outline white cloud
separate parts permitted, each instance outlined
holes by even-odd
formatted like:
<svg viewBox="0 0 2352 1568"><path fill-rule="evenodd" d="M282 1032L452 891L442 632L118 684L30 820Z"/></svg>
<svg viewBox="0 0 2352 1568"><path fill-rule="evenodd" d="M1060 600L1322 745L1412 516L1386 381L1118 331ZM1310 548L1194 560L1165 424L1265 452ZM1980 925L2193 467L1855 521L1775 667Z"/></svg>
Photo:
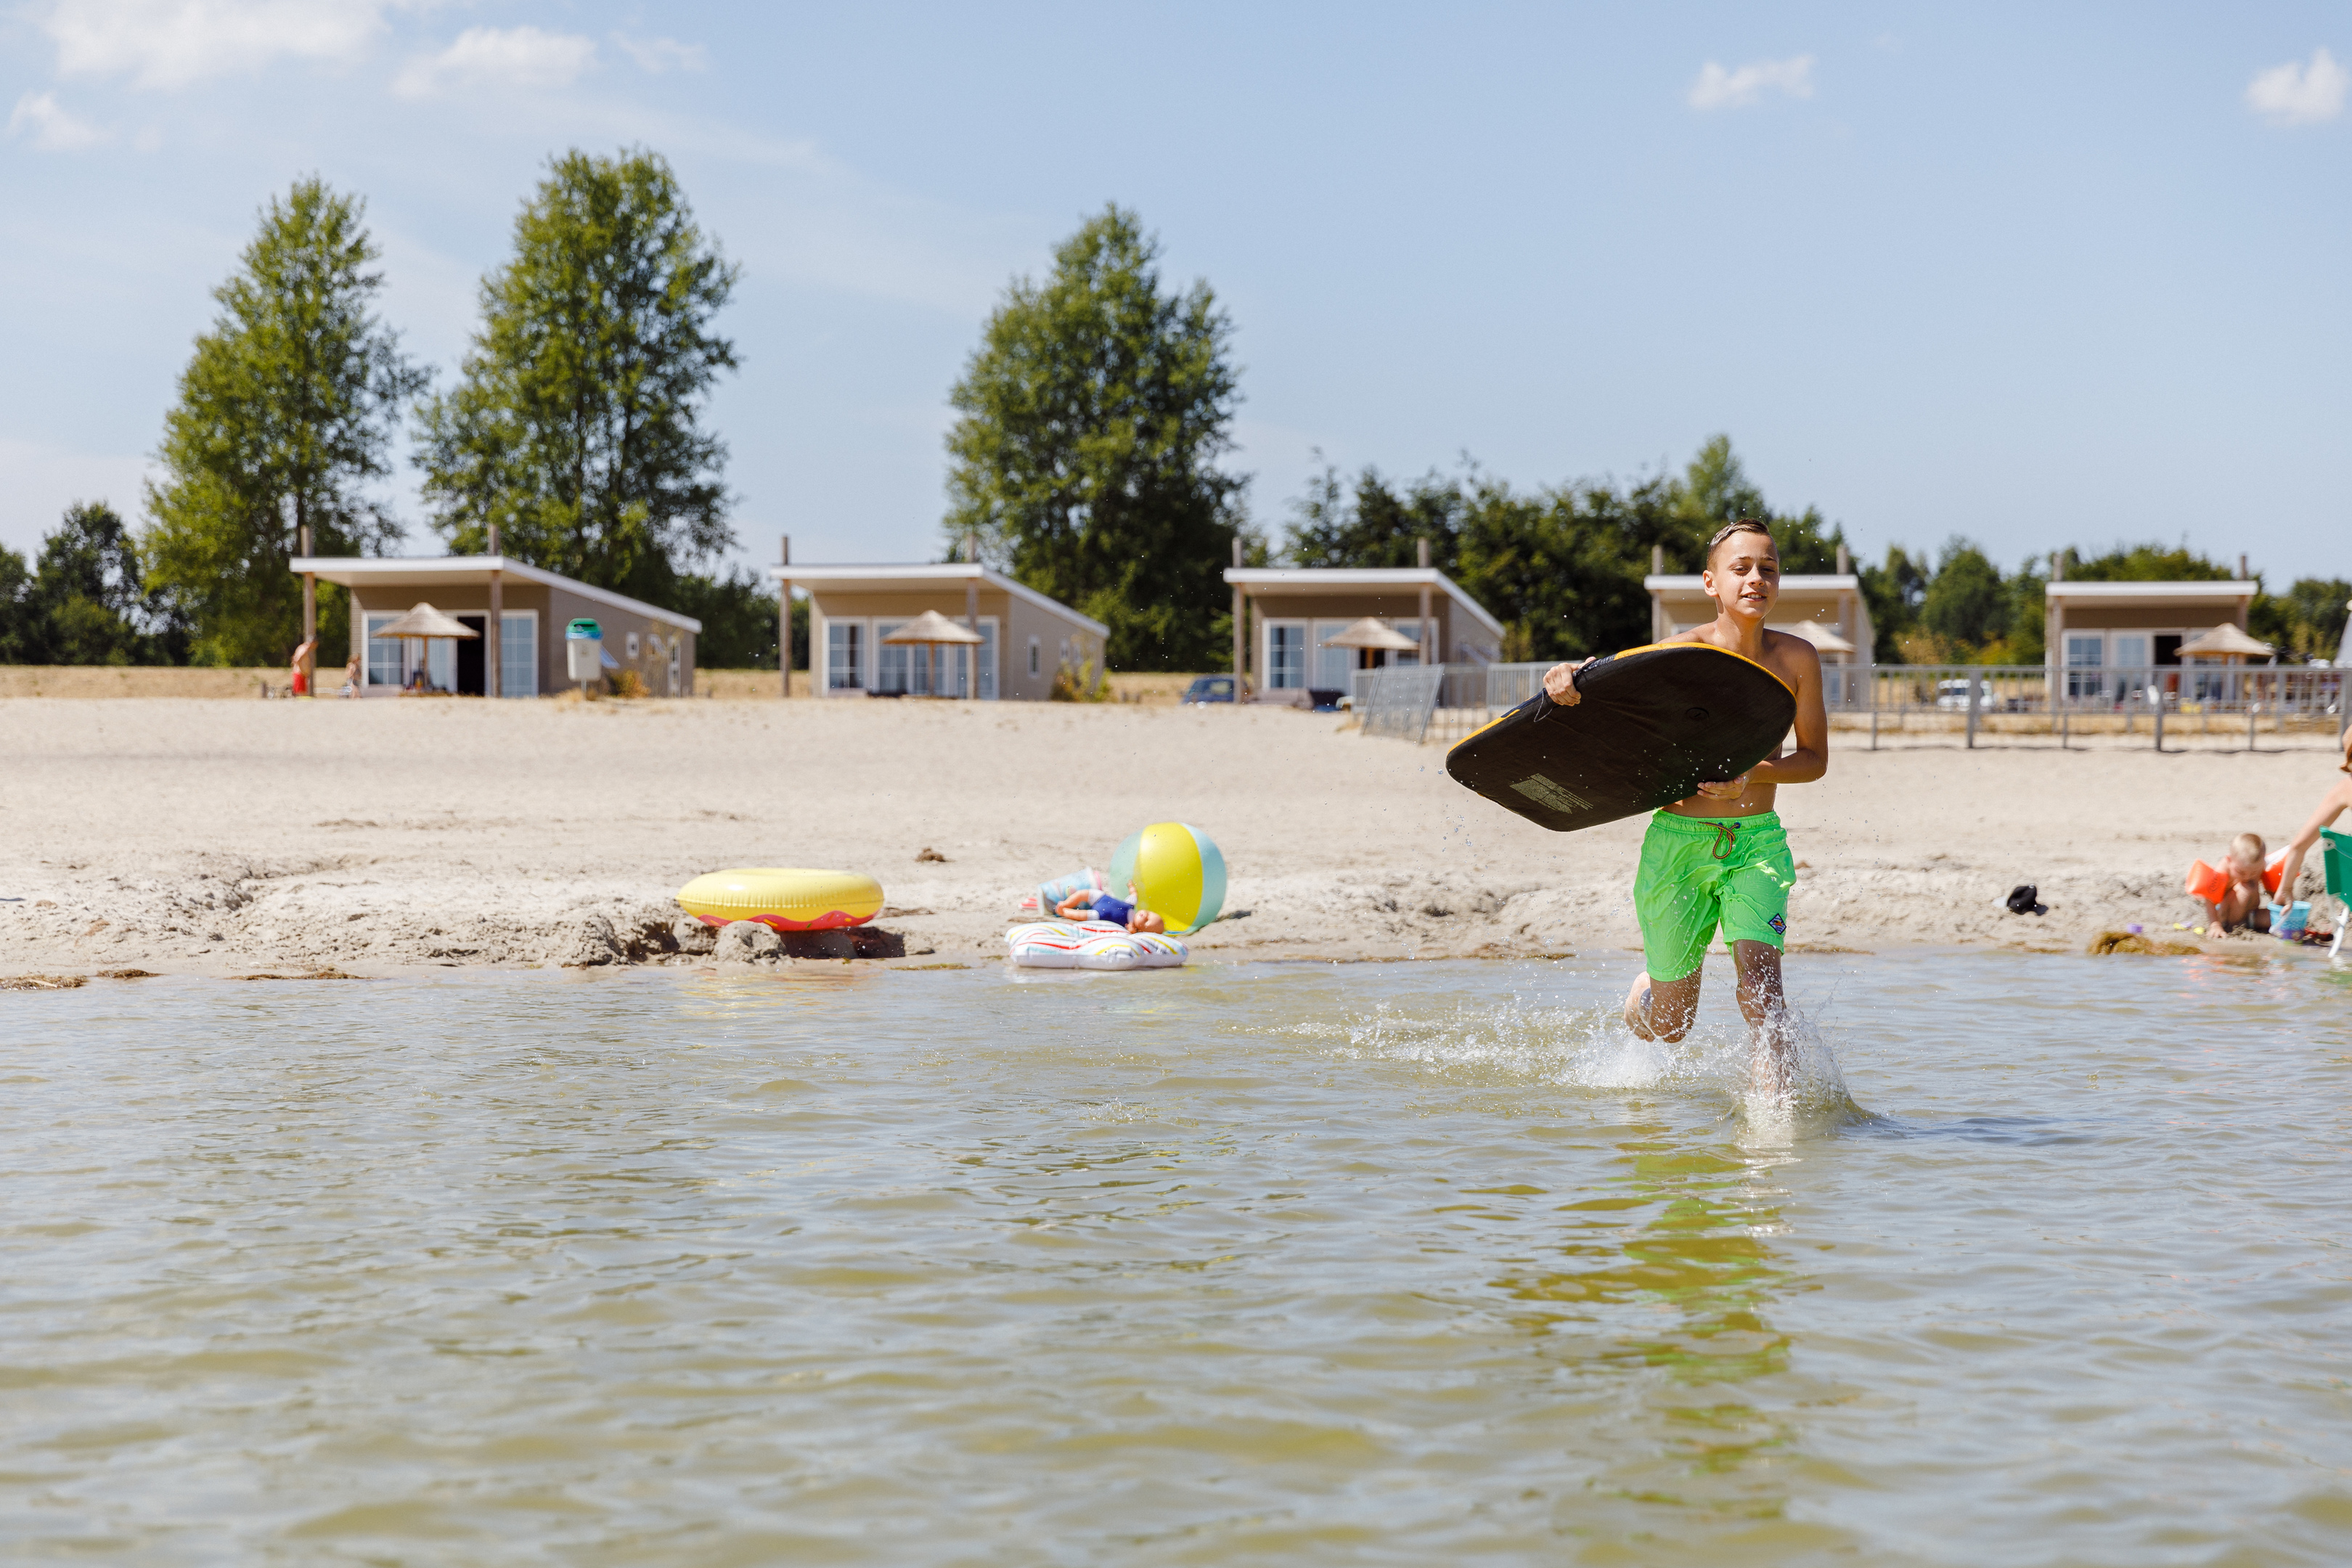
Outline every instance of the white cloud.
<svg viewBox="0 0 2352 1568"><path fill-rule="evenodd" d="M8 121L7 132L12 137L29 128L36 146L49 151L75 151L108 141L107 132L61 108L53 93L27 94L18 100Z"/></svg>
<svg viewBox="0 0 2352 1568"><path fill-rule="evenodd" d="M549 33L528 25L509 29L469 27L440 54L414 60L396 79L394 90L405 98L427 97L452 87L496 87L524 89L558 88L569 85L595 62L596 43L584 36Z"/></svg>
<svg viewBox="0 0 2352 1568"><path fill-rule="evenodd" d="M1753 105L1770 90L1801 99L1811 98L1813 58L1809 55L1776 61L1754 61L1728 70L1715 61L1707 61L1688 91L1687 100L1694 109L1705 110Z"/></svg>
<svg viewBox="0 0 2352 1568"><path fill-rule="evenodd" d="M661 74L672 69L698 71L708 68L707 51L700 45L688 45L670 38L635 39L615 33L612 37L615 46L633 59L641 68L650 73Z"/></svg>
<svg viewBox="0 0 2352 1568"><path fill-rule="evenodd" d="M2249 109L2275 126L2313 123L2336 119L2342 111L2352 76L2324 47L2316 48L2306 65L2291 61L2256 74L2244 93Z"/></svg>
<svg viewBox="0 0 2352 1568"><path fill-rule="evenodd" d="M343 60L362 53L383 26L383 0L54 0L41 21L43 30L56 45L60 75L129 76L136 88L173 88L220 74L256 69L279 58Z"/></svg>

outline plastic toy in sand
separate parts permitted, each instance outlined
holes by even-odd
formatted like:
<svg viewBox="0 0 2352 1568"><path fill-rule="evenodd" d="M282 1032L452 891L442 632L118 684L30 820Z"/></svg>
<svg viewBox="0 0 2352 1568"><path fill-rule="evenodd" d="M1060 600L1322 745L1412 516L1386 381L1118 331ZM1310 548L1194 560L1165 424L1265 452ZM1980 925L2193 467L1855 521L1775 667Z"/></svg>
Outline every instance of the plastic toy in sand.
<svg viewBox="0 0 2352 1568"><path fill-rule="evenodd" d="M1134 903L1160 916L1171 932L1181 935L1197 931L1217 919L1226 892L1226 868L1221 851L1206 834L1186 823L1162 822L1142 828L1124 840L1114 854L1106 881L1114 891L1132 886Z"/></svg>
<svg viewBox="0 0 2352 1568"><path fill-rule="evenodd" d="M781 931L832 930L861 925L875 918L884 905L881 886L872 878L849 872L793 868L738 868L705 874L689 881L676 896L680 906L708 925L721 926L739 921L753 921Z"/></svg>
<svg viewBox="0 0 2352 1568"><path fill-rule="evenodd" d="M1157 933L1131 932L1112 922L1048 921L1017 926L1005 933L1012 963L1022 967L1115 971L1181 966L1190 955L1184 943Z"/></svg>

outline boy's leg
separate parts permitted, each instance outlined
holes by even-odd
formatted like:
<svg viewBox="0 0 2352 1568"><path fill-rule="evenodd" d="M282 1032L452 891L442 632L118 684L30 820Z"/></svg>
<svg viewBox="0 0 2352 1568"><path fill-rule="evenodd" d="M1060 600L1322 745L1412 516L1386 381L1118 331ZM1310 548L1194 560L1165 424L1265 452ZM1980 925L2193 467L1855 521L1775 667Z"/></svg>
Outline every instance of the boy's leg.
<svg viewBox="0 0 2352 1568"><path fill-rule="evenodd" d="M1645 973L1638 976L1625 1002L1624 1017L1630 1028L1640 1038L1675 1043L1683 1038L1695 1020L1701 984L1701 972L1695 970L1688 975L1676 981L1656 982Z"/></svg>
<svg viewBox="0 0 2352 1568"><path fill-rule="evenodd" d="M1722 902L1722 935L1734 952L1738 976L1738 1003L1751 1029L1755 1087L1760 1091L1785 1093L1793 1079L1794 1044L1789 1029L1780 957L1787 926L1787 900L1794 881L1794 864L1776 814L1768 814L1743 829L1733 864L1727 868Z"/></svg>
<svg viewBox="0 0 2352 1568"><path fill-rule="evenodd" d="M1638 1037L1673 1043L1683 1039L1695 1020L1701 984L1701 963L1717 927L1720 867L1708 851L1713 827L1664 814L1654 819L1643 844L1633 899L1643 941L1644 970L1627 996L1623 1016Z"/></svg>
<svg viewBox="0 0 2352 1568"><path fill-rule="evenodd" d="M1780 950L1768 942L1740 939L1731 943L1738 972L1738 1003L1751 1030L1753 1086L1759 1091L1784 1095L1793 1080L1794 1042L1790 1033L1782 982Z"/></svg>

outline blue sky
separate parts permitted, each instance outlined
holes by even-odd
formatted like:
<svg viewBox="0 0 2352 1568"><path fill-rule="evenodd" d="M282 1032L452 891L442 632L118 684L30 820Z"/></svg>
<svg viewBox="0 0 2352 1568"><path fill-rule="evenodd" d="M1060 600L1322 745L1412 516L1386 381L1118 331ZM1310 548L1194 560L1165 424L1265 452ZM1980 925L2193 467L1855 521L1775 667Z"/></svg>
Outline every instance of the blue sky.
<svg viewBox="0 0 2352 1568"><path fill-rule="evenodd" d="M2352 16L2339 7L1183 5L864 6L410 4L372 0L35 0L0 19L7 119L0 288L11 375L0 388L0 542L29 550L71 499L104 497L131 511L177 374L265 200L307 172L363 196L385 256L384 315L446 382L473 325L476 280L505 257L512 217L552 152L641 144L665 153L744 279L725 319L745 364L716 398L745 558L770 560L783 531L802 561L931 558L940 547L946 396L1003 287L1108 200L1136 208L1163 239L1170 279L1207 279L1234 317L1244 394L1234 457L1259 525L1277 529L1315 458L1409 474L1470 458L1518 485L1656 471L1724 430L1776 506L1817 505L1868 553L1971 534L2008 563L2056 543L2155 538L2252 562L2271 578L2352 574L2344 475L2352 413L2347 92ZM432 547L405 469L390 489L417 552Z"/></svg>

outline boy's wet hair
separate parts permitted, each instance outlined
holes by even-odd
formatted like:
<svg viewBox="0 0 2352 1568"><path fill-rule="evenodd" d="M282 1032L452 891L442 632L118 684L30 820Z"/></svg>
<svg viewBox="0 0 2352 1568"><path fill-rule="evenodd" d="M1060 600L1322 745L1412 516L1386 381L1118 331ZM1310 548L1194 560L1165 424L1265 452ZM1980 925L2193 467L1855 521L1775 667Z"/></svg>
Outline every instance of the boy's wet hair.
<svg viewBox="0 0 2352 1568"><path fill-rule="evenodd" d="M2267 854L2264 840L2257 834L2242 831L2231 841L2230 851L2231 856L2256 866L2262 865Z"/></svg>
<svg viewBox="0 0 2352 1568"><path fill-rule="evenodd" d="M1767 524L1762 520L1743 517L1727 523L1717 531L1708 542L1704 559L1706 566L1710 568L1717 547L1728 538L1742 532L1752 532L1762 536L1766 542L1772 545L1774 554L1777 560L1777 545Z"/></svg>

